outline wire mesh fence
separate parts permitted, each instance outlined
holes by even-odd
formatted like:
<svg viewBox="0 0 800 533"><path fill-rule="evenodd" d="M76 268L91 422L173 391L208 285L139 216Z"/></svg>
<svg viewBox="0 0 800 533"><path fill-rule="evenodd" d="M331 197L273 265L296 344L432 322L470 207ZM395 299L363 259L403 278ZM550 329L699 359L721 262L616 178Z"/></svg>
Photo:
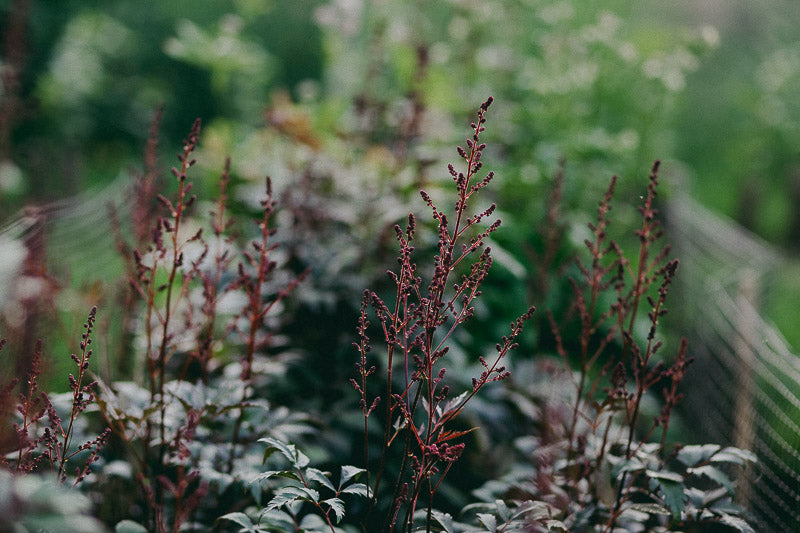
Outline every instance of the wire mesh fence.
<svg viewBox="0 0 800 533"><path fill-rule="evenodd" d="M771 277L788 261L765 243L734 224L716 216L687 198L679 198L670 205L667 218L669 237L681 259L681 272L678 280L681 315L681 329L689 338L690 355L696 360L683 385L688 394L683 407L683 417L700 440L749 449L757 454L759 462L745 471L736 490L739 502L749 508L762 531L800 531L800 364L800 360L790 349L781 335L759 312L759 301L769 291Z"/></svg>

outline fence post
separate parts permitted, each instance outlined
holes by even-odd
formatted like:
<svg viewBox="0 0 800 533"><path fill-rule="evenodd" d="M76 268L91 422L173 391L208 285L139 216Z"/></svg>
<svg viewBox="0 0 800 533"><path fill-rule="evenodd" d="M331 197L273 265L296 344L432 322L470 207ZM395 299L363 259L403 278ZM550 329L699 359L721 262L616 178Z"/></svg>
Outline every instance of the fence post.
<svg viewBox="0 0 800 533"><path fill-rule="evenodd" d="M758 292L758 274L751 269L746 269L739 274L736 298L737 315L734 320L737 334L733 345L735 358L737 362L736 374L735 425L733 440L736 447L746 450L752 450L755 442L756 432L754 403L755 381L756 377L753 372L755 359L755 344L757 337L752 318ZM737 502L745 508L749 508L751 488L751 467L747 464L742 479L746 482L737 488L736 495Z"/></svg>

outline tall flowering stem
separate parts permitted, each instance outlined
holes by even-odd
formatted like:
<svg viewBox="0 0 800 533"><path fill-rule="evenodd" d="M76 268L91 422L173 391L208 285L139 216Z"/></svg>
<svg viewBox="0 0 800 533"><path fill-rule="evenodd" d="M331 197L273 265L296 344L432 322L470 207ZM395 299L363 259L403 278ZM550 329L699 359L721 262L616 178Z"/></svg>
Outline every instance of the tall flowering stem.
<svg viewBox="0 0 800 533"><path fill-rule="evenodd" d="M66 481L68 474L67 468L69 461L81 452L87 450L91 453L83 466L75 469L75 480L73 486L83 480L88 473L90 465L96 460L100 450L105 444L110 436L111 431L108 427L96 438L80 445L74 452L70 450L72 442L74 424L78 417L95 399L94 389L97 382L87 382L87 375L89 368L89 361L93 353L89 346L92 342L91 335L95 323L97 308L93 307L84 326L85 332L81 335L80 354L70 354L77 368L77 376L69 373L69 381L72 394L72 404L66 429L64 429L64 424L49 401L46 401L49 421L49 425L42 440L47 448L46 452L58 481L62 483Z"/></svg>
<svg viewBox="0 0 800 533"><path fill-rule="evenodd" d="M612 340L617 330L617 325L612 323L601 340L594 346L592 342L599 331L613 318L616 308L612 307L601 313L597 312L599 299L607 289L620 287L624 273L622 267L624 260L617 244L608 238L608 216L617 182L617 177L613 176L597 210L597 222L588 225L593 237L584 242L590 253L591 260L588 265L579 261L578 266L588 290L586 296L578 282L572 280L574 300L581 321L579 377L576 387L576 401L573 406L572 417L568 433L568 462L572 461L575 451L575 435L580 415L581 399L592 384L587 382L590 370ZM566 357L566 352L561 344L560 334L556 334L562 357Z"/></svg>
<svg viewBox="0 0 800 533"><path fill-rule="evenodd" d="M70 475L75 477L71 480L74 488L90 473L91 465L96 461L101 449L108 441L111 431L108 427L97 437L72 448L74 426L77 419L95 400L95 382L87 382L87 375L92 351L89 347L97 310L95 306L90 313L81 338L79 355L70 354L77 368L77 375L68 374L72 398L68 421L62 420L45 392L38 387L42 366L42 341L38 340L31 358L31 369L16 402L11 401L13 390L19 382L16 378L0 389L0 415L7 416L14 408L22 420L13 424L15 442L8 442L14 451L0 458L0 464L18 475L33 472L44 465L48 465L58 483L64 484ZM69 463L79 455L83 455L74 470L68 470ZM5 343L5 339L0 339L0 351ZM87 456L81 452L89 452Z"/></svg>
<svg viewBox="0 0 800 533"><path fill-rule="evenodd" d="M242 317L247 325L245 331L241 332L245 338L244 353L241 362L242 369L240 376L243 385L241 403L245 402L250 394L249 390L253 375L253 364L256 353L268 346L271 336L265 334L264 322L269 313L287 297L309 274L308 269L289 282L275 294L269 294L266 286L278 265L272 258L271 252L278 246L271 241L276 230L269 224L275 209L271 181L268 177L265 181L265 198L260 201L261 210L261 218L256 221L259 229L259 239L251 243L252 250L244 251L245 262L238 263L238 277L229 290L242 288L247 298L247 303L242 312ZM236 448L239 443L241 428L245 418L245 409L241 408L234 426L228 465L228 472L233 470Z"/></svg>
<svg viewBox="0 0 800 533"><path fill-rule="evenodd" d="M162 450L166 444L165 425L165 414L166 404L164 400L165 369L168 356L168 350L170 338L169 329L172 317L173 293L176 278L183 265L182 244L179 240L180 228L185 210L194 202L195 197L189 195L193 185L187 181L187 170L196 162L191 157L199 139L200 123L199 118L194 124L187 138L184 142L183 151L178 157L181 164L179 169L172 167L172 172L178 183L177 199L174 203L162 196L158 198L169 210L171 221L167 217L161 220L163 230L169 233L171 258L169 265L162 325L162 333L156 358L151 360L156 367L158 394L160 399L161 413L159 421L159 434Z"/></svg>
<svg viewBox="0 0 800 533"><path fill-rule="evenodd" d="M198 345L194 356L200 366L201 378L204 384L208 384L209 372L209 365L212 355L212 347L216 331L217 319L217 305L219 300L225 293L231 291L232 287L222 287L221 281L224 274L234 260L234 256L226 246L233 242L234 237L226 234L233 224L233 219L227 215L228 189L230 181L231 159L226 157L224 169L221 176L219 186L219 195L214 209L211 213L211 224L214 248L212 255L213 267L210 273L197 269L203 289L203 303L200 308L205 319L198 338ZM189 361L185 364L188 368Z"/></svg>
<svg viewBox="0 0 800 533"><path fill-rule="evenodd" d="M187 238L182 230L186 213L196 199L191 193L192 185L187 178L188 169L196 163L192 155L198 143L201 123L198 118L194 123L187 137L183 142L183 151L178 154L179 166L171 169L177 183L177 191L173 201L160 194L156 196L167 214L158 218L151 232L152 242L143 254L139 249L132 251L136 270L130 280L133 290L145 303L144 335L146 344L147 374L151 402L158 417L155 421L147 417L145 428L146 437L142 441L142 451L139 457L142 472L160 471L166 465L170 439L167 434L165 386L167 379L167 365L175 350L174 333L177 304L186 297L192 280L197 277L199 266L208 250L203 241L201 229ZM186 245L193 242L199 242L204 250L200 258L189 264L183 260ZM162 483L154 483L154 501L161 503L164 498ZM147 460L153 447L157 453L153 463ZM144 491L144 479L154 476L137 476Z"/></svg>
<svg viewBox="0 0 800 533"><path fill-rule="evenodd" d="M564 336L553 314L548 315L558 351L570 369L576 368L574 402L565 435L567 455L565 466L567 493L573 501L579 500L584 490L601 491L599 483L585 481L597 479L609 456L621 453L624 460L631 460L659 427L662 431L660 457L665 459L666 435L672 410L680 398L678 387L691 360L686 358L686 342L682 341L676 358L670 366L657 361L656 355L663 344L656 338L660 320L667 313L666 300L678 267L678 260L667 260L669 246L658 247L661 234L656 206L659 164L656 160L651 169L647 191L639 210L642 225L634 232L638 245L635 262L627 259L620 246L608 236L610 210L617 179L613 178L598 208L596 222L588 224L592 236L584 242L589 254L589 261L577 260L580 276L571 281L573 290L573 308L580 324L578 338L567 339L577 347L577 361L570 359ZM602 518L604 531L611 531L638 488L637 475L625 470L614 480L616 497ZM641 435L641 404L648 390L661 387L665 402L661 413ZM649 326L644 336L636 333L646 309ZM587 455L589 435L594 449Z"/></svg>
<svg viewBox="0 0 800 533"><path fill-rule="evenodd" d="M485 226L480 224L493 215L495 204L470 215L469 205L474 194L488 186L494 177L493 171L479 178L485 145L479 138L485 130L486 113L493 100L491 96L480 108L465 147L456 149L466 168L460 172L452 163L447 169L455 184L457 197L452 215L440 209L428 193L421 191L421 197L431 210L438 233L437 252L430 278L425 285L413 257L417 226L415 216L410 214L405 228L394 226L399 249L397 270L388 272L395 286L394 300L390 305L374 292L365 292L357 331L360 339L355 345L360 355L356 368L360 378L350 381L359 394L365 429L365 460L369 471L368 419L379 402L383 403L384 428L380 462L372 479L374 507L386 471L390 448L397 445L404 449L397 467L390 507L382 520L382 531L410 531L415 527L414 516L420 504L427 506L425 529L430 531L434 495L448 472L464 451L465 443L455 441L469 432L450 429L450 423L462 412L468 401L486 385L510 375L502 361L511 349L517 347L516 339L533 312L532 307L511 325L511 332L498 343L494 355L476 357L483 370L472 381L472 387L452 398L445 380L447 371L444 365L452 336L458 327L474 315L473 300L480 295L480 286L488 274L492 261L490 249L485 245L488 238L500 225L499 218ZM366 360L370 349L368 307L373 309L385 344L386 386L384 397L368 397L368 378L376 369ZM450 280L460 272L458 282Z"/></svg>

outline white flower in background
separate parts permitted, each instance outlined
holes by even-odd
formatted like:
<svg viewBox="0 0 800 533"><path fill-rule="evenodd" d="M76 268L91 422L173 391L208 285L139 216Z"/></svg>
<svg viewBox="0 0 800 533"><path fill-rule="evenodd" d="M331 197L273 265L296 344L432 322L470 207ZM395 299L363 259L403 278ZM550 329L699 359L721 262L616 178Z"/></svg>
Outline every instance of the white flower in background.
<svg viewBox="0 0 800 533"><path fill-rule="evenodd" d="M13 294L16 286L16 281L20 273L26 254L26 249L22 242L9 236L0 234L0 309L3 309Z"/></svg>

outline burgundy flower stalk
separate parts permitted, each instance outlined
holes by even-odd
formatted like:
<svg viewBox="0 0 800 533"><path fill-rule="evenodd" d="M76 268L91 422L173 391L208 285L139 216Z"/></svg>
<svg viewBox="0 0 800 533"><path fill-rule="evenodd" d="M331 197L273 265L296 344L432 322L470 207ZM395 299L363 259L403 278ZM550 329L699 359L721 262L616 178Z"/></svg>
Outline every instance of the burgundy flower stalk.
<svg viewBox="0 0 800 533"><path fill-rule="evenodd" d="M270 220L275 208L270 182L266 180L266 198L261 202L262 212L257 220L259 235L248 247L239 263L228 245L235 239L229 232L233 222L228 211L228 188L230 181L230 160L226 161L219 186L219 195L210 216L211 240L206 241L201 230L187 238L182 235L186 213L194 201L186 172L196 162L191 157L198 143L200 123L198 119L192 128L179 155L180 167L171 169L177 181L177 194L170 199L160 195L156 197L167 213L158 219L151 231L150 242L146 251L133 250L134 270L129 283L144 304L144 336L146 343L151 414L145 422L145 434L140 440L141 450L137 457L140 471L136 477L149 508L151 527L166 531L164 508L169 499L178 509L171 518L175 529L195 507L206 489L188 473L189 449L186 444L191 441L201 413L190 412L186 423L170 436L165 425L167 364L176 352L175 332L181 330L194 334L194 345L175 372L177 380L185 380L194 362L204 383L210 377L213 342L233 337L241 346L241 397L236 405L238 412L231 437L227 468L232 472L236 455L245 439L241 434L245 416L246 399L252 395L255 357L269 345L270 333L265 329L267 317L308 274L302 274L276 291L268 290L278 264L273 260L274 232ZM232 291L239 291L248 299L243 309L224 324L219 324L218 305L221 296ZM180 463L170 484L161 476L171 457ZM133 446L135 437L127 435L124 426L114 424L115 430L127 444ZM202 299L199 306L187 299L192 288L202 289ZM198 243L199 253L191 262L184 253L190 243ZM235 274L231 283L224 280L230 271Z"/></svg>
<svg viewBox="0 0 800 533"><path fill-rule="evenodd" d="M34 471L44 456L34 456L33 454L43 437L31 438L30 429L41 420L50 407L49 399L44 391L39 390L38 381L41 371L42 342L40 338L36 343L30 365L30 371L26 382L27 391L19 394L16 409L18 413L22 415L22 423L13 423L16 436L17 458L14 471L18 473ZM4 390L9 395L19 380L14 379Z"/></svg>
<svg viewBox="0 0 800 533"><path fill-rule="evenodd" d="M515 340L534 311L532 307L511 325L511 333L498 344L494 356L478 358L483 370L473 381L471 389L450 401L450 387L445 383L446 369L442 364L449 349L449 341L458 326L473 317L472 301L480 295L480 288L492 264L491 251L485 244L487 239L500 225L499 219L479 229L480 224L495 212L495 204L470 216L468 208L473 195L490 184L494 176L493 171L478 179L485 144L479 138L484 129L486 111L492 102L491 96L479 109L476 122L471 124L472 136L466 140L466 149L460 146L456 149L466 168L463 172L449 164L448 171L455 184L457 197L452 217L442 211L424 190L420 193L438 227L438 248L429 282L425 288L413 259L416 219L410 214L404 231L398 224L394 229L399 246L398 269L388 273L395 285L394 303L389 305L373 292L365 291L357 331L360 341L354 345L361 356L356 368L360 377L350 382L359 394L365 430L365 460L369 468L369 447L366 438L369 416L381 400L377 396L370 401L367 391L368 377L375 371L366 358L371 348L368 334L367 308L372 307L386 347L386 388L384 398L384 434L380 465L375 473L373 499L374 506L386 464L389 449L396 440L404 443L405 451L394 486L391 510L386 516L383 528L391 532L400 520L404 530L411 530L419 498L424 496L428 505L428 529L431 524L431 511L433 497L450 468L463 452L465 444L450 442L469 432L448 430L449 423L460 414L468 401L485 385L510 375L500 361L517 345ZM399 380L394 374L398 365L403 374ZM450 281L457 272L462 272L458 281ZM474 255L478 255L469 266L465 265Z"/></svg>
<svg viewBox="0 0 800 533"><path fill-rule="evenodd" d="M156 480L158 485L171 497L173 504L172 531L176 533L182 529L182 525L190 518L191 513L195 511L208 491L208 482L197 482L200 472L187 464L192 456L188 446L194 439L196 430L204 413L191 409L187 412L185 424L177 429L170 445L171 455L176 464L175 473L176 478L174 482L165 475L157 475ZM167 531L167 526L163 520L164 515L163 509L155 514L162 519L156 525L159 531Z"/></svg>
<svg viewBox="0 0 800 533"><path fill-rule="evenodd" d="M100 435L94 439L86 442L79 446L77 452L86 451L90 451L90 454L82 468L76 467L75 472L75 480L73 487L82 481L90 472L90 467L98 458L100 451L107 443L112 433L111 427L106 427Z"/></svg>
<svg viewBox="0 0 800 533"><path fill-rule="evenodd" d="M685 338L682 338L678 354L671 367L662 372L662 376L669 379L669 386L663 390L664 402L660 416L656 417L654 421L654 426L660 426L662 429L661 441L662 457L666 446L666 442L672 410L683 398L683 394L678 392L678 387L682 381L689 367L695 359L687 357L687 342Z"/></svg>
<svg viewBox="0 0 800 533"><path fill-rule="evenodd" d="M660 275L662 279L656 298L646 295L650 308L648 315L650 326L644 350L633 342L632 331L626 331L626 339L629 339L633 358L632 362L635 392L628 395L624 410L628 429L626 457L631 458L650 437L657 427L661 426L662 430L660 454L663 461L665 452L666 437L672 410L682 396L677 390L691 361L686 356L687 345L686 340L682 338L677 357L668 369L661 362L651 367L650 361L663 344L655 339L659 319L668 312L665 304L669 288L678 268L678 260L673 260L645 276L645 286L649 288L649 284ZM650 428L636 446L634 446L634 432L640 412L641 402L646 392L663 380L668 380L669 384L663 391L665 402L660 415L655 417ZM604 531L611 531L624 503L629 500L634 490L635 480L628 482L628 472L624 472L619 481L614 508ZM648 218L645 214L645 226Z"/></svg>
<svg viewBox="0 0 800 533"><path fill-rule="evenodd" d="M77 377L69 373L69 381L72 392L72 404L66 428L45 392L39 390L38 379L41 372L42 340L37 342L30 364L31 369L27 379L25 390L18 395L16 410L22 417L21 423L14 423L16 460L11 469L18 474L33 472L44 462L48 462L57 480L61 483L66 481L68 473L67 464L79 454L89 450L89 455L82 465L74 469L74 486L81 482L88 474L91 466L97 458L100 450L106 443L110 435L110 429L106 428L99 436L78 446L76 450L71 451L74 424L78 417L95 399L94 391L95 383L86 381L92 351L89 347L97 310L95 306L90 312L80 344L80 356L72 353L71 357L77 368ZM9 399L17 380L15 380L1 391L2 398ZM46 415L47 423L39 436L31 433ZM9 460L4 458L0 463L9 466ZM0 340L0 349L4 343Z"/></svg>
<svg viewBox="0 0 800 533"><path fill-rule="evenodd" d="M634 280L634 284L628 294L621 299L621 304L618 308L618 321L624 334L623 339L624 343L623 356L626 361L634 347L632 335L641 299L646 296L652 283L662 274L660 267L670 250L668 245L663 247L655 256L651 258L651 248L663 234L657 216L659 211L653 206L657 195L659 161L655 161L651 169L646 196L643 205L637 208L642 216L642 227L634 232L640 241L637 271L633 271L629 261L623 262L629 274ZM627 318L627 327L623 326Z"/></svg>
<svg viewBox="0 0 800 533"><path fill-rule="evenodd" d="M174 204L162 195L158 195L158 199L167 209L170 215L169 219L164 217L160 219L161 227L156 227L154 235L156 249L160 251L162 257L167 253L162 240L162 230L169 235L171 241L169 250L172 256L169 264L167 281L165 285L166 295L164 306L162 325L163 329L159 347L155 359L151 358L157 374L157 383L158 393L161 400L161 414L159 430L162 446L165 441L164 413L165 405L163 399L164 395L165 371L170 337L169 328L172 317L171 307L174 303L172 295L176 277L183 265L182 243L179 242L179 235L184 213L195 200L195 196L189 196L192 186L187 180L187 170L197 162L190 158L198 142L201 122L197 118L184 144L183 153L178 156L181 165L180 170L174 167L171 170L178 182L177 200ZM189 240L200 239L199 233Z"/></svg>
<svg viewBox="0 0 800 533"><path fill-rule="evenodd" d="M177 274L183 270L183 248L186 243L179 240L180 229L185 212L195 202L195 197L190 195L192 184L187 181L187 171L196 161L190 157L199 140L200 122L199 118L194 124L187 138L183 141L184 149L178 157L181 164L180 169L173 167L171 170L178 183L177 197L174 202L159 194L157 198L160 203L168 212L168 216L160 217L151 229L151 244L148 251L152 257L150 261L145 261L144 255L138 250L132 251L136 273L130 280L130 285L145 303L145 330L149 385L152 402L158 397L163 398L166 365L171 337L169 330L170 324L173 319L172 310L176 299L172 296ZM167 270L167 279L165 283L157 285L157 273L163 262ZM156 293L166 292L162 310L156 305ZM157 332L154 328L153 318L156 318L160 327L160 338L156 338ZM202 239L199 231L186 242ZM160 439L164 444L163 424L160 423ZM188 283L189 279L183 279L183 289ZM166 233L168 242L163 239Z"/></svg>
<svg viewBox="0 0 800 533"><path fill-rule="evenodd" d="M584 398L588 401L593 397L597 382L589 383L589 371L615 336L618 325L612 323L595 347L592 342L614 314L616 307L598 313L598 305L602 294L610 288L623 290L623 266L624 258L617 244L608 238L607 230L609 223L608 216L617 182L617 177L613 176L597 210L597 222L588 224L593 238L584 241L590 255L591 260L588 265L579 260L576 262L582 276L581 283L573 279L569 279L573 290L573 305L577 312L580 320L579 352L580 356L579 374L576 386L576 400L574 404L567 437L568 447L567 459L570 463L576 452L575 445L576 431ZM559 353L564 360L567 368L572 369L561 335L551 313L547 313ZM573 472L570 480L577 481L577 473ZM586 287L588 295L583 292ZM599 378L606 373L601 372Z"/></svg>
<svg viewBox="0 0 800 533"><path fill-rule="evenodd" d="M200 365L201 378L204 384L208 382L208 366L211 359L212 345L214 339L217 319L217 304L220 297L234 288L230 285L221 288L221 278L235 259L225 245L231 243L235 237L227 233L233 224L233 219L227 216L228 188L230 177L231 159L226 157L224 169L220 180L219 193L215 208L211 213L211 226L215 243L213 254L213 270L210 274L196 269L203 287L203 302L200 309L205 319L198 337L198 345L196 351L193 355ZM203 257L208 250L206 245Z"/></svg>
<svg viewBox="0 0 800 533"><path fill-rule="evenodd" d="M623 329L623 362L633 365L636 390L633 411L628 413L629 432L626 456L630 457L635 424L638 418L640 402L645 392L653 383L653 373L648 373L651 358L662 344L654 340L660 317L666 313L665 304L670 285L678 268L678 259L670 261L665 265L661 266L670 249L667 245L651 259L651 247L662 235L654 203L657 194L659 161L655 161L651 170L646 196L643 205L638 208L642 218L642 227L634 233L639 237L640 245L638 268L635 277L635 284L619 309L619 323L624 322L623 313L627 313L628 327ZM650 326L644 351L633 341L634 326L640 302L644 296L651 308L648 314ZM659 278L663 279L655 300L648 295L651 285ZM627 359L633 354L633 360Z"/></svg>
<svg viewBox="0 0 800 533"><path fill-rule="evenodd" d="M678 266L678 260L667 261L668 245L657 249L657 242L662 235L655 206L659 164L657 160L651 168L646 195L639 209L642 225L635 232L639 245L636 263L629 261L618 244L608 236L609 214L616 184L614 176L598 208L596 222L588 225L592 236L585 241L590 261L576 261L581 276L571 281L573 292L572 310L576 313L580 328L576 340L579 355L571 420L567 424L566 494L573 498L581 496L580 480L591 478L611 449L613 420L621 420L625 433L624 456L631 458L658 427L662 428L662 456L671 413L681 395L676 391L690 362L686 357L686 344L683 340L677 357L669 368L662 363L653 364L655 356L662 346L656 335L660 320L667 311L666 300ZM647 391L662 386L665 403L661 413L639 441L634 441L634 433L639 424L641 402ZM624 504L635 490L636 478L624 473L618 481L616 499L605 525L606 531L611 531ZM552 313L547 313L557 350L571 371L573 362L569 359L563 336ZM599 446L592 457L587 456L586 437L578 428L579 420L587 420L590 433L600 436ZM650 327L644 339L635 338L634 328L645 304ZM609 295L616 295L615 302L603 307ZM593 370L598 361L602 361L601 368ZM604 396L597 395L602 383Z"/></svg>
<svg viewBox="0 0 800 533"><path fill-rule="evenodd" d="M238 275L230 290L242 288L247 296L247 304L241 314L247 324L247 329L243 333L245 337L245 347L241 362L242 368L240 377L244 386L242 390L241 403L247 400L253 375L253 365L255 354L269 344L271 338L269 334L264 335L264 322L267 315L296 289L309 274L308 269L284 286L275 295L266 295L266 286L277 266L276 262L272 260L271 253L278 245L271 240L276 230L269 224L275 209L275 203L272 191L271 181L268 177L265 181L265 197L260 203L262 210L261 218L257 222L260 233L260 239L251 243L252 251L244 251L244 257L247 264L239 262ZM240 433L246 411L241 408L233 429L230 452L227 467L230 473L233 469L236 448L240 440Z"/></svg>
<svg viewBox="0 0 800 533"><path fill-rule="evenodd" d="M608 216L616 182L614 177L598 208L597 222L589 225L593 237L585 242L591 259L589 263L577 262L581 275L580 280L571 280L574 294L573 305L580 321L579 350L580 357L575 401L567 437L567 480L570 494L577 495L579 481L588 477L603 464L605 455L609 452L612 424L616 413L620 414L626 434L625 457L631 458L658 427L662 428L662 457L671 412L680 397L677 388L690 362L686 357L686 344L683 340L676 360L666 369L663 363L652 364L661 346L655 335L661 318L667 312L666 299L678 266L678 260L665 261L670 247L655 248L662 235L655 206L659 164L657 160L651 169L646 197L639 208L642 224L635 232L639 245L637 261L633 263L627 259L616 242L608 238ZM640 415L641 401L648 390L663 383L667 384L663 391L665 403L661 413L638 443L633 439ZM604 531L612 530L625 502L632 496L636 483L636 477L625 472L618 481L615 500ZM600 432L600 444L595 457L586 457L585 438L577 429L579 419L587 419L592 433ZM645 302L649 307L647 314L650 326L645 339L636 339L633 331ZM566 359L567 353L555 319L549 314L551 326L559 353ZM605 308L600 307L604 294L616 294L616 301ZM590 371L602 355L605 361L591 379ZM597 391L602 381L609 383L604 389L605 398L598 398ZM621 346L618 352L607 349L618 340Z"/></svg>
<svg viewBox="0 0 800 533"><path fill-rule="evenodd" d="M197 277L200 260L188 265L184 265L184 248L189 243L197 241L202 242L202 229L184 241L181 237L181 228L186 212L197 198L191 194L192 185L187 178L188 169L196 163L191 156L198 144L201 122L197 118L183 144L183 150L178 156L180 168L173 167L171 171L177 182L178 188L174 202L159 193L156 198L168 215L158 218L151 231L151 243L148 250L149 259L138 250L133 251L135 274L129 281L134 291L145 302L145 314L144 321L149 388L151 404L157 408L158 422L154 423L149 416L146 422L146 436L142 442L142 459L149 455L153 430L157 431L157 465L165 464L168 445L165 416L167 404L165 400L166 367L174 349L170 329L174 329L173 321L177 319L174 310L180 300L185 297L191 281ZM163 488L159 483L150 488L154 491L155 501L163 502ZM157 304L156 296L163 293L162 303ZM165 270L166 278L163 282L158 273ZM203 256L208 249L204 246ZM150 468L143 462L144 468Z"/></svg>

